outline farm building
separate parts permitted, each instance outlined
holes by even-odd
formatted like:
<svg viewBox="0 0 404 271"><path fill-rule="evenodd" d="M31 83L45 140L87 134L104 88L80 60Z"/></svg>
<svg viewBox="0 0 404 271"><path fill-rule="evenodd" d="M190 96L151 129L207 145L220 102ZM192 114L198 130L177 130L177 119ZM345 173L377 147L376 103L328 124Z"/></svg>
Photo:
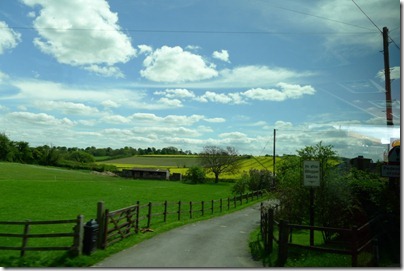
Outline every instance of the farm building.
<svg viewBox="0 0 404 271"><path fill-rule="evenodd" d="M168 180L170 175L170 174L169 170L156 169L146 168L134 168L132 169L126 169L122 170L122 176L124 177L138 179L151 179Z"/></svg>

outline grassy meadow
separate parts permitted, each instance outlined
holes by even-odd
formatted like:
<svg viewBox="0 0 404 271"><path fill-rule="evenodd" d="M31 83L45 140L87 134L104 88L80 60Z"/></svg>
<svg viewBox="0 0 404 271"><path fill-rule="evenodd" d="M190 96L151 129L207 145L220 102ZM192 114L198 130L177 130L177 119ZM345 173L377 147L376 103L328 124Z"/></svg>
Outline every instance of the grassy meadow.
<svg viewBox="0 0 404 271"><path fill-rule="evenodd" d="M0 163L0 190L2 194L0 202L0 221L24 221L28 219L33 221L44 220L55 220L74 219L80 214L85 216L84 222L96 217L97 201L104 201L105 207L112 211L132 205L139 201L142 205L149 202L160 203L166 201L171 202L208 201L223 198L232 197L231 190L232 184L226 182L190 185L181 182L145 180L134 180L117 177L104 176L86 171L81 171L14 163ZM44 264L59 267L61 263L51 264L49 259L63 252L40 252L28 251L26 257L19 259L19 251L1 250L0 266L40 266ZM97 251L96 255L102 258L111 253L140 241L145 235L135 235L140 240L123 241L105 251ZM7 246L21 246L21 238L0 237L0 243ZM0 225L0 232L7 233L22 233L22 226L12 226ZM49 245L49 240L44 238L30 240L31 246ZM32 225L32 233L47 232L45 228L55 226L41 226L43 231ZM61 229L54 232L65 232L71 230L72 225L64 226L60 224ZM30 260L24 264L20 262L30 259L30 255L39 255L40 259ZM93 263L97 257L82 256L90 259L85 260ZM14 264L9 265L9 256L14 257ZM55 239L51 239L53 245ZM83 266L89 265L85 262ZM172 226L168 225L161 228Z"/></svg>

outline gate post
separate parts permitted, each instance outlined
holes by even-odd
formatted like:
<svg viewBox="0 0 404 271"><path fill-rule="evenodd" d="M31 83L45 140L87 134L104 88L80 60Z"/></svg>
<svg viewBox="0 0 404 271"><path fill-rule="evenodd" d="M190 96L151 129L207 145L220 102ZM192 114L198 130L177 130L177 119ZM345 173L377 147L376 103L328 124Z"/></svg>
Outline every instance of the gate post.
<svg viewBox="0 0 404 271"><path fill-rule="evenodd" d="M273 240L274 222L274 211L271 207L269 210L268 208L268 217L267 215L268 223L268 234L267 232L268 252L271 253L272 253L273 247Z"/></svg>
<svg viewBox="0 0 404 271"><path fill-rule="evenodd" d="M97 241L97 248L102 248L103 240L105 229L105 206L103 201L99 201L97 204L97 218L96 220L99 226L98 236Z"/></svg>
<svg viewBox="0 0 404 271"><path fill-rule="evenodd" d="M358 228L357 226L353 226L351 231L352 233L351 249L352 257L352 267L357 267L358 253Z"/></svg>
<svg viewBox="0 0 404 271"><path fill-rule="evenodd" d="M288 254L288 244L289 226L288 221L282 220L279 223L279 239L278 249L279 249L277 262L277 266L283 267L287 260Z"/></svg>

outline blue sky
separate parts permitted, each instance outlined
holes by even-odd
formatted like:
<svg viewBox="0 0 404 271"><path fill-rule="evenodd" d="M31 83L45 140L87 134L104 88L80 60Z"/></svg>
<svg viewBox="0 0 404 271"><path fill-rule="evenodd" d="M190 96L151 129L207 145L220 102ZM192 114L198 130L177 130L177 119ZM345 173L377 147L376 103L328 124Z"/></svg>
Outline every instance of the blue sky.
<svg viewBox="0 0 404 271"><path fill-rule="evenodd" d="M199 153L205 145L234 146L240 153L258 155L272 154L274 129L276 129L276 154L296 154L296 150L322 141L326 145L331 144L340 155L350 157L361 155L381 161L391 138L400 137L400 30L400 2L390 0L370 0L310 1L310 5L298 0L277 1L261 0L132 0L60 0L56 1L34 0L1 0L0 5L0 128L11 140L29 142L31 146L44 145L79 147L174 147ZM382 36L379 30L386 26L390 31L390 65L391 69L394 127L386 127Z"/></svg>

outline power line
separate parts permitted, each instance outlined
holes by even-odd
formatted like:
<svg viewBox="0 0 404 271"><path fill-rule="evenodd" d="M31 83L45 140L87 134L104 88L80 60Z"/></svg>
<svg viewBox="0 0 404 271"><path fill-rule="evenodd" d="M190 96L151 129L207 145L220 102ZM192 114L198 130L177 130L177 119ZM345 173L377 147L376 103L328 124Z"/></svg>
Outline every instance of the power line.
<svg viewBox="0 0 404 271"><path fill-rule="evenodd" d="M281 35L346 35L369 34L373 34L373 31L365 32L338 32L340 33L332 32L281 32L259 31L225 31L203 30L175 30L153 29L108 29L86 28L65 28L47 27L39 28L19 26L10 26L8 27L0 27L0 29L9 29L9 28L21 30L43 30L66 31L122 31L127 32L150 33L179 33L202 34L258 34Z"/></svg>
<svg viewBox="0 0 404 271"><path fill-rule="evenodd" d="M380 33L384 33L383 32L373 21L361 8L354 0L351 1L358 7L358 8L369 20L379 31Z"/></svg>
<svg viewBox="0 0 404 271"><path fill-rule="evenodd" d="M383 34L383 32L373 21L361 8L354 0L351 1L358 7L358 8L369 20L379 31L379 32ZM400 48L393 39L389 36L389 38L394 45L400 50Z"/></svg>

